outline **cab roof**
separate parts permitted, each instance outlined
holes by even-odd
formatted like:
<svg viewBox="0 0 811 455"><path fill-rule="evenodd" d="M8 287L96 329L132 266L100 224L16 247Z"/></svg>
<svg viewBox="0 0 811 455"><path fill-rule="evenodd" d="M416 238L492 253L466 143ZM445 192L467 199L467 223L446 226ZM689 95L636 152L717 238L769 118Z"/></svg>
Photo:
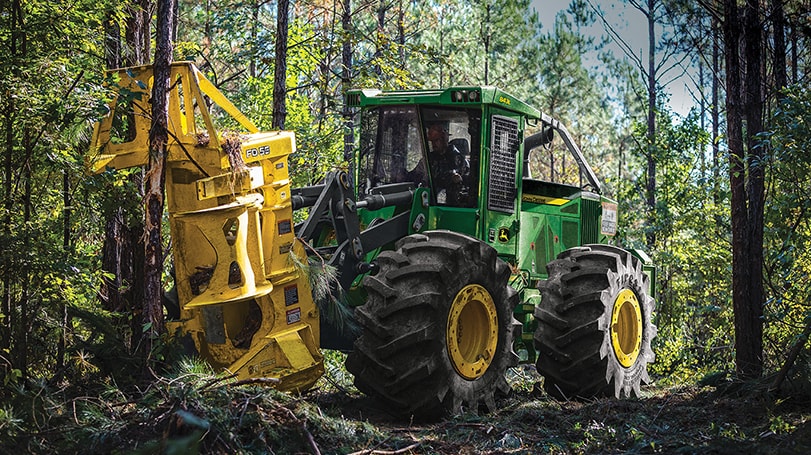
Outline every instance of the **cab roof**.
<svg viewBox="0 0 811 455"><path fill-rule="evenodd" d="M347 92L347 103L353 107L362 107L384 105L424 104L469 107L489 105L521 114L531 119L541 119L540 111L501 89L491 86L457 86L443 89L407 90L383 91L375 89L352 89Z"/></svg>

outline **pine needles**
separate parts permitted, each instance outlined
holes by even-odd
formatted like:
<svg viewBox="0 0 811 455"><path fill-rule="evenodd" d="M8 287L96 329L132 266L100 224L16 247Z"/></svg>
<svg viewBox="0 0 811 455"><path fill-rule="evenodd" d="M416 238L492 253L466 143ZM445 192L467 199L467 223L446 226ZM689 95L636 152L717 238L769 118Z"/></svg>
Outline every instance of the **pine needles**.
<svg viewBox="0 0 811 455"><path fill-rule="evenodd" d="M216 375L202 359L186 358L176 364L176 369L166 376L157 377L144 389L126 393L110 385L96 394L66 398L63 390L57 391L41 388L17 391L15 404L8 404L0 410L0 453L11 453L22 448L31 453L108 453L125 451L131 453L320 453L319 447L356 446L358 441L381 440L381 436L372 426L353 423L344 419L325 416L318 407L298 397L224 375Z"/></svg>
<svg viewBox="0 0 811 455"><path fill-rule="evenodd" d="M353 308L347 303L345 294L338 283L337 269L333 266L327 264L326 260L315 252L312 256L308 256L306 263L291 250L290 259L299 271L307 276L312 290L313 298L318 306L319 310L326 320L343 333L356 333L358 329L354 321ZM308 244L302 242L308 248Z"/></svg>

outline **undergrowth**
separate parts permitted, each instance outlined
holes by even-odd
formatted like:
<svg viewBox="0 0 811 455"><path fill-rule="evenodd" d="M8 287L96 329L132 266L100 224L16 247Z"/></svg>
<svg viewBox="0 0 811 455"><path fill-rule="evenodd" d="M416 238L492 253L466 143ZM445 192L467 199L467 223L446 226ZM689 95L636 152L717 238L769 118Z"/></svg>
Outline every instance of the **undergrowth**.
<svg viewBox="0 0 811 455"><path fill-rule="evenodd" d="M206 364L194 359L183 359L169 376L155 378L145 389L128 395L114 387L107 387L94 396L67 397L62 391L49 390L41 385L15 391L15 403L0 412L0 452L7 453L21 449L29 453L241 453L311 453L319 443L333 447L355 447L358 441L378 441L385 437L368 423L325 416L318 407L308 401L308 395L298 396L279 392L254 381L236 381L228 376L214 374Z"/></svg>
<svg viewBox="0 0 811 455"><path fill-rule="evenodd" d="M508 379L514 393L500 401L498 411L485 415L470 413L420 425L395 418L374 400L359 394L343 367L344 353L325 351L325 374L312 390L302 395L278 392L259 380L238 381L228 376L214 373L203 361L184 358L173 369L136 387L118 388L113 381L56 390L44 383L29 383L5 389L8 398L0 409L0 453L126 453L130 454L227 453L419 454L650 453L729 453L744 450L754 453L807 453L811 446L811 400L805 392L777 397L768 395L767 381L736 382L724 377L713 379L713 384L644 389L644 398L623 400L558 401L543 394L541 379L531 364L508 370Z"/></svg>

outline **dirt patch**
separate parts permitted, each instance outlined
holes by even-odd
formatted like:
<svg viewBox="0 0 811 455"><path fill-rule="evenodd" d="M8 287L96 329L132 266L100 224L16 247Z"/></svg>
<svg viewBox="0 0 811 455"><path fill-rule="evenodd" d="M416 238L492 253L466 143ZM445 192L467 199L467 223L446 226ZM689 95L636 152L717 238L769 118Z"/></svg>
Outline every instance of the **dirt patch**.
<svg viewBox="0 0 811 455"><path fill-rule="evenodd" d="M434 423L405 422L390 414L373 400L358 394L338 392L313 393L312 399L323 411L335 417L371 424L385 437L370 446L357 447L354 451L371 450L418 454L469 454L602 453L711 453L719 454L760 453L811 453L811 406L808 400L774 401L755 394L726 393L707 387L647 388L644 398L630 400L602 399L585 402L562 401L519 387L511 396L501 401L499 411L488 415L465 414ZM322 447L322 453L349 453L343 451Z"/></svg>

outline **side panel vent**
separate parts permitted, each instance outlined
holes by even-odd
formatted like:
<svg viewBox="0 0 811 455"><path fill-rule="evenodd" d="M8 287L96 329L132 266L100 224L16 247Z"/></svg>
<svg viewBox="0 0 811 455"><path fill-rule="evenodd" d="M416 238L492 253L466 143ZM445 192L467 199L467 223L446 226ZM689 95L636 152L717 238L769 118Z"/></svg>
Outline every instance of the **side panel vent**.
<svg viewBox="0 0 811 455"><path fill-rule="evenodd" d="M593 200L584 198L582 201L582 211L581 215L582 225L582 244L596 243L598 242L600 227L601 203Z"/></svg>
<svg viewBox="0 0 811 455"><path fill-rule="evenodd" d="M354 93L350 94L346 94L346 104L351 107L356 107L360 106L360 94Z"/></svg>
<svg viewBox="0 0 811 455"><path fill-rule="evenodd" d="M488 209L512 214L515 210L516 186L516 159L519 147L518 132L518 121L508 117L492 116L490 167L488 190Z"/></svg>

